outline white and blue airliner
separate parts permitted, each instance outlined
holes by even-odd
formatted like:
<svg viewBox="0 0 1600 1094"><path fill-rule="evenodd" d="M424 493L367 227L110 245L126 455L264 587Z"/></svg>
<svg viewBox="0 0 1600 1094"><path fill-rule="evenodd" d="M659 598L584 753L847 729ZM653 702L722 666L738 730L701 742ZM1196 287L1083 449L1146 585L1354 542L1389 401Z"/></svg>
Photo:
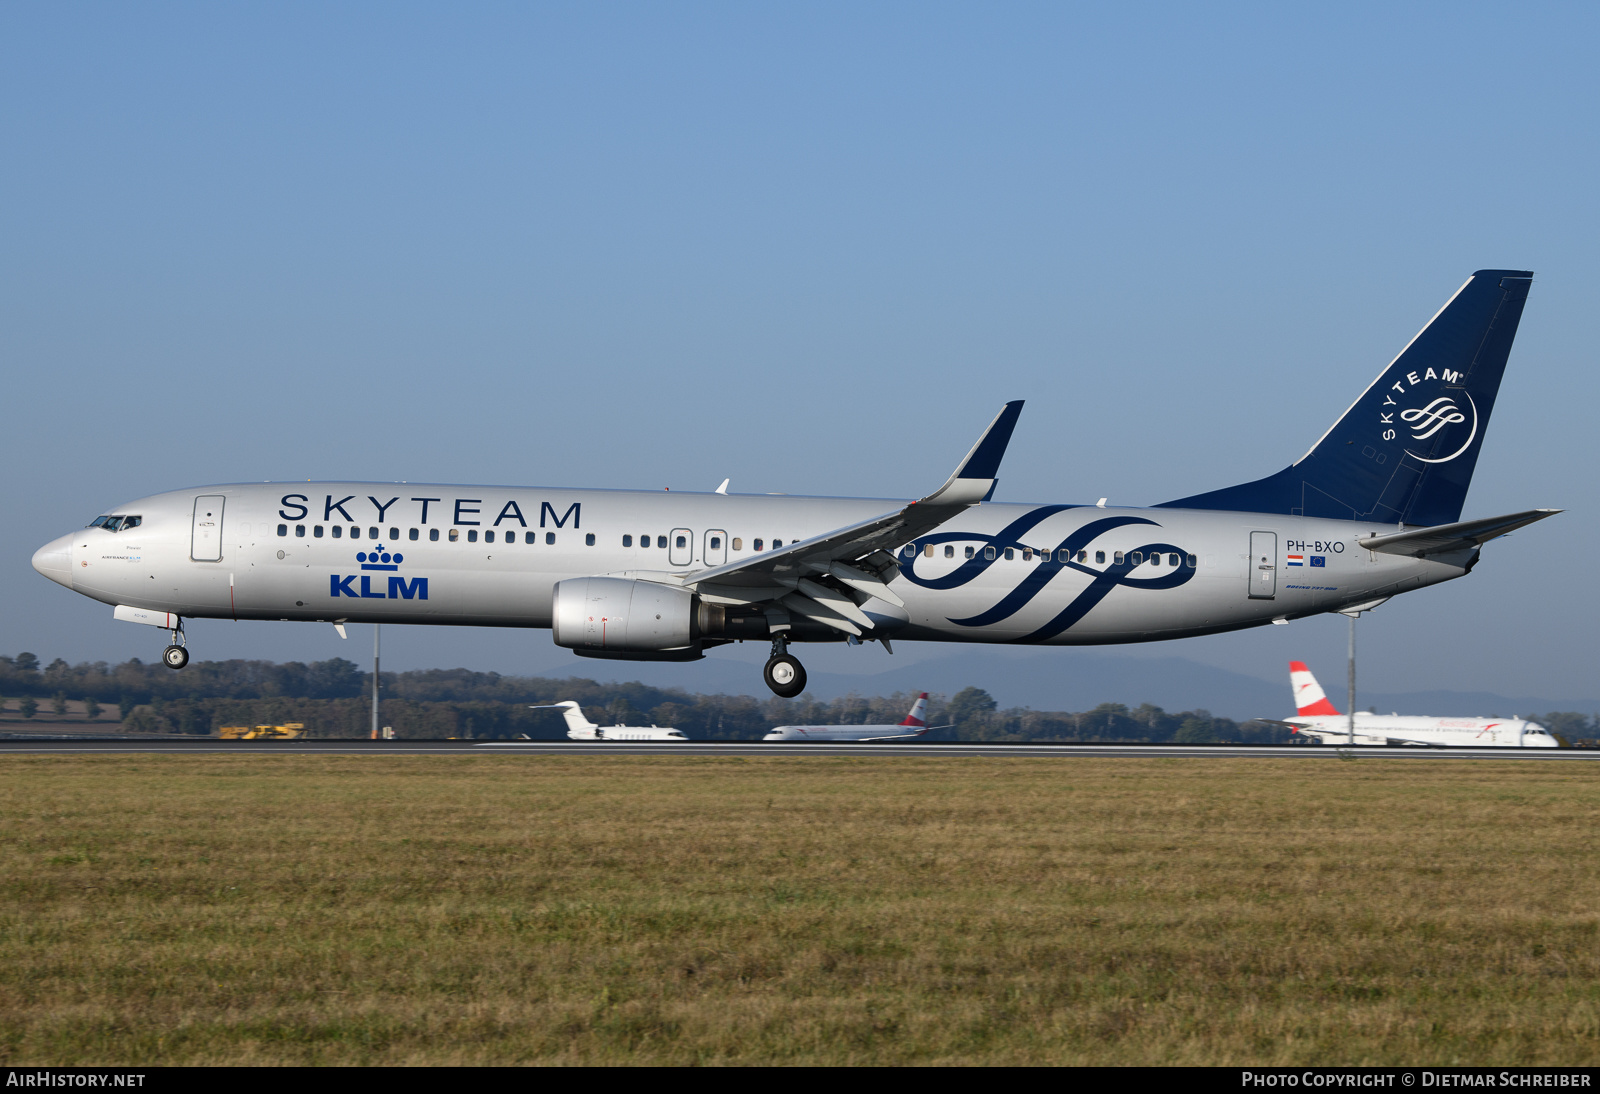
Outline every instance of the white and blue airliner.
<svg viewBox="0 0 1600 1094"><path fill-rule="evenodd" d="M1467 576L1487 541L1560 511L1545 508L1463 521L1465 499L1531 282L1528 271L1476 272L1301 458L1266 478L1144 508L994 501L998 471L1023 403L1008 403L944 484L920 500L355 482L232 484L168 491L127 502L37 550L32 565L54 582L113 607L114 618L159 627L170 633L164 661L176 670L188 662L183 620L199 618L542 628L581 657L689 662L730 641L771 642L765 681L780 697L800 694L807 676L791 649L797 643L918 641L1074 645L1159 641L1229 631L1322 613L1365 611L1400 593Z"/></svg>

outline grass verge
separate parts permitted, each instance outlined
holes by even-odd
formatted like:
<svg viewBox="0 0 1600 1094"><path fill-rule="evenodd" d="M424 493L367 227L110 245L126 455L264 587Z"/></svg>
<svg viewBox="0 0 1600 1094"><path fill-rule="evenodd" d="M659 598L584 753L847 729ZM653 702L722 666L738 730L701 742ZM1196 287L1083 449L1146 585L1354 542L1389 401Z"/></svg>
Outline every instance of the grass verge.
<svg viewBox="0 0 1600 1094"><path fill-rule="evenodd" d="M229 1063L390 1064L553 1063L1592 1064L1600 1044L1596 778L1567 764L1307 760L145 756L5 758L0 803L0 1055L6 1065Z"/></svg>

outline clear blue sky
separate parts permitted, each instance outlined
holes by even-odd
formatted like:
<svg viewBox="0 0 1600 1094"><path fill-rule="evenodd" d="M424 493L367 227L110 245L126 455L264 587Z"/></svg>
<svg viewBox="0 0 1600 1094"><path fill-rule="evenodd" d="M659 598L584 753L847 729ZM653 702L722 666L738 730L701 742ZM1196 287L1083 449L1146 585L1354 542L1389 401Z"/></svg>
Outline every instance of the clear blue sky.
<svg viewBox="0 0 1600 1094"><path fill-rule="evenodd" d="M1598 537L1592 448L1596 402L1598 9L1591 5L1312 5L10 4L0 7L0 355L4 365L0 650L81 659L153 658L160 637L32 573L31 551L126 498L207 482L323 478L709 489L731 474L735 490L913 496L938 482L1004 399L1029 400L999 487L1002 500L1156 502L1272 472L1300 455L1474 268L1532 268L1538 275L1468 503L1468 516L1555 505L1571 512L1491 546L1468 579L1398 599L1364 622L1364 680L1376 689L1458 688L1573 697L1592 694L1597 598L1585 558ZM592 671L535 633L396 630L391 664ZM1322 658L1337 678L1342 618L1124 652L1186 656L1276 680L1287 657ZM312 625L200 623L190 635L199 655L308 659L365 652Z"/></svg>

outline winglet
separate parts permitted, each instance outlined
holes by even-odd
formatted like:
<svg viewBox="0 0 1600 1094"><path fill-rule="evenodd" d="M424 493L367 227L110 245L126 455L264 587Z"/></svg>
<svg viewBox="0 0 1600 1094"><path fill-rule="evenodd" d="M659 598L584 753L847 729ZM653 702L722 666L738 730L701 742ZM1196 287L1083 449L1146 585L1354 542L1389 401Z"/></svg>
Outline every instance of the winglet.
<svg viewBox="0 0 1600 1094"><path fill-rule="evenodd" d="M1015 400L1006 404L954 473L939 490L925 498L919 504L937 503L942 504L971 505L992 496L999 468L1024 404L1024 400Z"/></svg>

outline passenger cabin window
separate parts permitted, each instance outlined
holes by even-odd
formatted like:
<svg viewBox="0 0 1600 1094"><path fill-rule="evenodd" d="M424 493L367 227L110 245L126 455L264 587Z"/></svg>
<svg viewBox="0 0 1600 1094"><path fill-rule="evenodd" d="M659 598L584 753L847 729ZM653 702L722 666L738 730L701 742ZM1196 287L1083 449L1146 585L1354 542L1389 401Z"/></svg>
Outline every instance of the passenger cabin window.
<svg viewBox="0 0 1600 1094"><path fill-rule="evenodd" d="M1153 566L1161 566L1161 555L1159 552L1151 553L1150 561Z"/></svg>
<svg viewBox="0 0 1600 1094"><path fill-rule="evenodd" d="M1168 557L1168 566L1176 567L1180 565L1180 556L1177 554L1170 554Z"/></svg>
<svg viewBox="0 0 1600 1094"><path fill-rule="evenodd" d="M457 542L459 538L459 530L453 528L449 530L448 536L449 542Z"/></svg>
<svg viewBox="0 0 1600 1094"><path fill-rule="evenodd" d="M484 542L491 543L495 542L496 534L493 530L487 530L484 534ZM475 535L475 533L469 533L469 535Z"/></svg>
<svg viewBox="0 0 1600 1094"><path fill-rule="evenodd" d="M374 526L375 527L369 527L368 538L375 540L380 538L380 529Z"/></svg>
<svg viewBox="0 0 1600 1094"><path fill-rule="evenodd" d="M588 533L585 538L586 546L596 546L596 537L594 533Z"/></svg>
<svg viewBox="0 0 1600 1094"><path fill-rule="evenodd" d="M772 544L772 548L776 550L777 549L783 547L784 541L780 539L775 539Z"/></svg>
<svg viewBox="0 0 1600 1094"><path fill-rule="evenodd" d="M1031 561L1033 552L1031 548L1025 546L1022 550L1022 557L1023 561Z"/></svg>
<svg viewBox="0 0 1600 1094"><path fill-rule="evenodd" d="M667 546L667 539L666 535L656 536L656 546L664 550Z"/></svg>
<svg viewBox="0 0 1600 1094"><path fill-rule="evenodd" d="M964 548L964 557L967 559L972 559L975 555L975 547L969 545Z"/></svg>
<svg viewBox="0 0 1600 1094"><path fill-rule="evenodd" d="M400 530L398 526L391 526L389 530L389 540L400 540Z"/></svg>
<svg viewBox="0 0 1600 1094"><path fill-rule="evenodd" d="M1135 566L1142 564L1144 560L1142 552L1136 552L1131 553L1130 563Z"/></svg>
<svg viewBox="0 0 1600 1094"><path fill-rule="evenodd" d="M324 528L320 524L313 527L313 538L324 538Z"/></svg>
<svg viewBox="0 0 1600 1094"><path fill-rule="evenodd" d="M1095 551L1095 562L1098 564L1104 564L1106 560L1106 555L1104 551ZM1117 559L1120 561L1120 554Z"/></svg>
<svg viewBox="0 0 1600 1094"><path fill-rule="evenodd" d="M288 526L285 524L279 524L277 528L277 535L280 537L286 537L288 534Z"/></svg>
<svg viewBox="0 0 1600 1094"><path fill-rule="evenodd" d="M304 538L306 531L306 526L302 524L297 524L295 527L295 536L298 538Z"/></svg>
<svg viewBox="0 0 1600 1094"><path fill-rule="evenodd" d="M687 546L687 541L685 536L679 535L674 537L676 548L681 549Z"/></svg>
<svg viewBox="0 0 1600 1094"><path fill-rule="evenodd" d="M934 557L935 552L935 548L933 544L929 543L924 545L924 556L930 558Z"/></svg>
<svg viewBox="0 0 1600 1094"><path fill-rule="evenodd" d="M953 545L946 545L944 548L944 556L947 558L953 558L955 553Z"/></svg>
<svg viewBox="0 0 1600 1094"><path fill-rule="evenodd" d="M350 539L361 539L361 532L359 527L351 526L349 533Z"/></svg>
<svg viewBox="0 0 1600 1094"><path fill-rule="evenodd" d="M743 549L742 541L742 537L734 537L731 542L732 550L739 551Z"/></svg>
<svg viewBox="0 0 1600 1094"><path fill-rule="evenodd" d="M625 548L631 548L633 545L633 539L632 535L626 534L622 536L622 546Z"/></svg>
<svg viewBox="0 0 1600 1094"><path fill-rule="evenodd" d="M710 549L714 551L721 550L722 540L721 536L712 536L710 542Z"/></svg>
<svg viewBox="0 0 1600 1094"><path fill-rule="evenodd" d="M530 531L525 533L525 544L532 545L536 543L536 534Z"/></svg>
<svg viewBox="0 0 1600 1094"><path fill-rule="evenodd" d="M332 526L330 530L332 538L341 538L343 534L343 526Z"/></svg>
<svg viewBox="0 0 1600 1094"><path fill-rule="evenodd" d="M435 528L429 530L429 540L436 543L440 537L439 529Z"/></svg>
<svg viewBox="0 0 1600 1094"><path fill-rule="evenodd" d="M1119 551L1114 553L1114 560L1115 564L1120 565L1124 563L1125 556L1123 552Z"/></svg>
<svg viewBox="0 0 1600 1094"><path fill-rule="evenodd" d="M419 529L413 527L409 529L409 539L416 542L419 538Z"/></svg>
<svg viewBox="0 0 1600 1094"><path fill-rule="evenodd" d="M1188 567L1193 568L1197 567L1197 556L1193 554L1187 554L1186 561Z"/></svg>
<svg viewBox="0 0 1600 1094"><path fill-rule="evenodd" d="M992 546L989 546L984 548L984 558L991 561L996 559L996 548Z"/></svg>
<svg viewBox="0 0 1600 1094"><path fill-rule="evenodd" d="M1007 560L1014 560L1014 548L1008 547L1004 549L1004 558Z"/></svg>
<svg viewBox="0 0 1600 1094"><path fill-rule="evenodd" d="M1088 554L1087 550L1080 550L1077 554L1077 561L1084 564L1087 560Z"/></svg>
<svg viewBox="0 0 1600 1094"><path fill-rule="evenodd" d="M478 542L478 531L475 529L469 529L467 535L468 542Z"/></svg>
<svg viewBox="0 0 1600 1094"><path fill-rule="evenodd" d="M756 538L752 541L753 549L754 551L759 552L763 551L764 547L764 540L761 538Z"/></svg>
<svg viewBox="0 0 1600 1094"><path fill-rule="evenodd" d="M554 545L556 542L556 536L554 532L547 532L545 536L545 541L547 545Z"/></svg>

